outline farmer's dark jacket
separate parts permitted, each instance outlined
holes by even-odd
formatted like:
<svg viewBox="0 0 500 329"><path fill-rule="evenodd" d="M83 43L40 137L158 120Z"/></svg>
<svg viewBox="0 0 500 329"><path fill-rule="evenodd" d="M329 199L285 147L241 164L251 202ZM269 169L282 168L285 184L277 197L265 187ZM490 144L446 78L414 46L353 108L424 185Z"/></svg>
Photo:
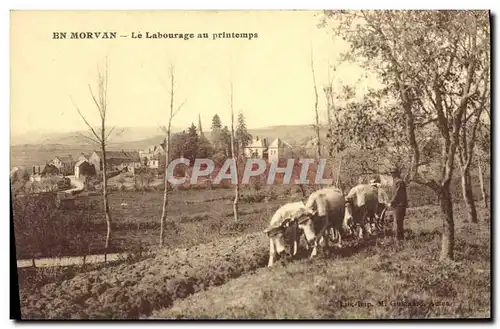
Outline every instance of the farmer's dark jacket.
<svg viewBox="0 0 500 329"><path fill-rule="evenodd" d="M407 198L406 183L400 178L394 178L393 187L392 201L391 202L392 207L402 207L407 208L408 205Z"/></svg>

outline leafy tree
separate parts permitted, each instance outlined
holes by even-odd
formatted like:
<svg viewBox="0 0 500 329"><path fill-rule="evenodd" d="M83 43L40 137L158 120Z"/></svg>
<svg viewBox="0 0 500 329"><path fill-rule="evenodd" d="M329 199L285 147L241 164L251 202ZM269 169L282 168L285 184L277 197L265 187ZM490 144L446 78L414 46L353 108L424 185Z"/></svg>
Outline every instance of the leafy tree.
<svg viewBox="0 0 500 329"><path fill-rule="evenodd" d="M198 137L198 131L195 125L194 124L193 122L192 124L188 129L187 133L189 137L197 139Z"/></svg>
<svg viewBox="0 0 500 329"><path fill-rule="evenodd" d="M212 131L219 129L222 129L222 123L220 118L218 114L215 114L212 119L212 123L211 128Z"/></svg>
<svg viewBox="0 0 500 329"><path fill-rule="evenodd" d="M237 119L237 125L235 133L235 145L237 154L241 153L241 151L251 143L252 139L252 135L248 132L246 124L245 118L242 112L239 112Z"/></svg>
<svg viewBox="0 0 500 329"><path fill-rule="evenodd" d="M350 43L350 49L344 58L358 61L367 68L376 72L391 94L398 100L399 109L405 116L406 139L411 151L411 167L407 178L430 187L435 191L440 200L443 222L442 245L440 259L453 259L454 241L454 221L450 185L455 165L455 158L460 142L460 134L469 107L473 113L479 105L476 101L488 86L490 34L488 11L326 11L322 27L332 22L334 33ZM418 134L422 132L426 122L432 122L439 132L439 141L441 145L439 178L426 178L420 170L421 164L422 145L418 141ZM469 134L469 140L475 137Z"/></svg>
<svg viewBox="0 0 500 329"><path fill-rule="evenodd" d="M197 157L202 158L211 158L214 153L214 149L212 145L208 139L203 135L199 137L199 140L197 150Z"/></svg>
<svg viewBox="0 0 500 329"><path fill-rule="evenodd" d="M211 134L213 145L215 152L218 152L223 150L223 146L224 144L222 140L222 123L218 114L215 114L212 120L211 130Z"/></svg>
<svg viewBox="0 0 500 329"><path fill-rule="evenodd" d="M172 134L171 139L171 159L174 159L179 158L184 156L184 147L187 142L188 138L188 135L186 131L183 131L178 133Z"/></svg>
<svg viewBox="0 0 500 329"><path fill-rule="evenodd" d="M231 134L228 127L226 126L225 125L221 132L221 139L222 147L224 152L227 157L232 156L231 149Z"/></svg>
<svg viewBox="0 0 500 329"><path fill-rule="evenodd" d="M187 138L186 140L183 148L184 152L184 157L190 160L191 163L195 163L194 162L197 156L198 149L199 143L199 139L198 132L196 127L193 122L193 124L188 128L187 134Z"/></svg>

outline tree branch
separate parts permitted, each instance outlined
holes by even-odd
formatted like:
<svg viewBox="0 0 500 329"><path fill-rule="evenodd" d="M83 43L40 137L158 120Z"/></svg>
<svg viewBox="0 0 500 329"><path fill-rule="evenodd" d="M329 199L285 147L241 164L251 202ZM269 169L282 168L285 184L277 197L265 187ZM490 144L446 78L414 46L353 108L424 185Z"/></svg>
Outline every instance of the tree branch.
<svg viewBox="0 0 500 329"><path fill-rule="evenodd" d="M91 131L96 138L97 140L101 141L101 139L96 132L88 122L82 114L80 110L71 97L70 98L79 115Z"/></svg>
<svg viewBox="0 0 500 329"><path fill-rule="evenodd" d="M181 110L183 106L186 102L186 100L184 100L177 108L172 114L172 118L175 117L176 114Z"/></svg>
<svg viewBox="0 0 500 329"><path fill-rule="evenodd" d="M99 103L95 97L91 87L89 83L88 87L93 100L95 104L99 111L101 119L105 119L103 117L103 112L102 114L103 110L102 111L101 107Z"/></svg>
<svg viewBox="0 0 500 329"><path fill-rule="evenodd" d="M101 143L101 141L93 138L89 136L87 136L82 133L78 132L78 135L83 138L89 141L98 145L102 144Z"/></svg>
<svg viewBox="0 0 500 329"><path fill-rule="evenodd" d="M105 139L106 142L113 131L114 131L115 127L116 126L113 126L108 133Z"/></svg>

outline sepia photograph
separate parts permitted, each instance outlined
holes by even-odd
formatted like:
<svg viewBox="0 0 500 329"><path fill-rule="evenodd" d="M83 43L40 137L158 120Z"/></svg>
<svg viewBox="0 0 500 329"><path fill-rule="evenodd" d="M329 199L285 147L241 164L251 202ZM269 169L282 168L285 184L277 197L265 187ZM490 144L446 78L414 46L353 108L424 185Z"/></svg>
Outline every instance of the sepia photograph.
<svg viewBox="0 0 500 329"><path fill-rule="evenodd" d="M10 10L10 296L11 320L411 320L460 319L492 320L492 231L491 30L493 15L489 10L328 10Z"/></svg>

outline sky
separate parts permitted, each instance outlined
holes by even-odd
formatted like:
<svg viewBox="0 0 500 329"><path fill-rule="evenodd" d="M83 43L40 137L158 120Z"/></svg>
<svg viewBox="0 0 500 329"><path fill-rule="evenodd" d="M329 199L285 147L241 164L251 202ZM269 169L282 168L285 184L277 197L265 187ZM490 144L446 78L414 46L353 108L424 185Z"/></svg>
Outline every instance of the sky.
<svg viewBox="0 0 500 329"><path fill-rule="evenodd" d="M139 126L161 126L167 123L169 104L169 63L173 65L175 74L174 105L185 103L173 120L173 127L187 127L201 115L203 127L209 127L214 114L219 114L224 125L230 125L230 81L233 85L233 105L235 112L243 112L249 128L282 125L311 124L314 120L314 90L310 64L312 50L320 99L320 110L324 109L324 95L321 88L328 78L335 77L334 84L338 91L342 84L353 84L367 72L354 64L343 64L333 73L328 73L329 65L337 62L339 54L349 45L332 37L328 29L317 29L319 11L224 11L200 12L192 11L92 12L14 11L11 15L11 135L37 130L64 132L87 129L76 110L75 104L92 125L99 125L99 115L89 92L89 85L96 91L97 73L107 57L109 78L107 124L124 127ZM129 37L109 40L99 39L52 39L53 32L75 32L113 31ZM209 39L131 39L131 33L209 33ZM257 33L259 37L251 39L212 39L213 32ZM377 85L376 78L369 76L361 86Z"/></svg>

